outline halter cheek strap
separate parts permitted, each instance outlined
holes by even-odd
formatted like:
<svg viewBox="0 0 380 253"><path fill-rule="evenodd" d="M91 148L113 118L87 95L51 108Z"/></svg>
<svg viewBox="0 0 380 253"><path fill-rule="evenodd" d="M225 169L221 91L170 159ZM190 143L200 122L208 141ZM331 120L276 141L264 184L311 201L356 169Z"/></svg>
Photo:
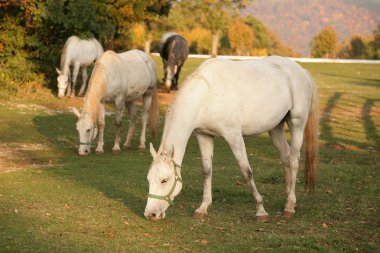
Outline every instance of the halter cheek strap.
<svg viewBox="0 0 380 253"><path fill-rule="evenodd" d="M157 195L149 193L148 196L148 198L153 198L166 201L170 204L174 204L173 200L171 199L171 195L172 195L176 187L177 182L183 183L182 182L182 178L180 177L179 176L176 168L182 168L181 166L177 164L173 161L172 161L174 166L175 178L173 185L171 189L167 195Z"/></svg>
<svg viewBox="0 0 380 253"><path fill-rule="evenodd" d="M95 124L93 125L92 134L89 142L79 142L80 145L90 145L91 147L92 143L92 142L95 137L94 134L95 136L95 129L97 129L97 125Z"/></svg>

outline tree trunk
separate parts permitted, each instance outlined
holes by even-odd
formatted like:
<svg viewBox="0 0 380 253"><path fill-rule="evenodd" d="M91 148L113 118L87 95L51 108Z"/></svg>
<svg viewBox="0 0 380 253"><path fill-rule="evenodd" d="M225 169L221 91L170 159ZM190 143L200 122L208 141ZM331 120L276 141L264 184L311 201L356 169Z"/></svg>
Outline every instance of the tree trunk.
<svg viewBox="0 0 380 253"><path fill-rule="evenodd" d="M214 58L216 57L218 53L219 39L220 35L220 31L217 31L212 34L212 44L211 53L211 57Z"/></svg>
<svg viewBox="0 0 380 253"><path fill-rule="evenodd" d="M145 53L150 54L151 45L152 41L152 37L153 37L151 32L148 32L144 45L144 49Z"/></svg>

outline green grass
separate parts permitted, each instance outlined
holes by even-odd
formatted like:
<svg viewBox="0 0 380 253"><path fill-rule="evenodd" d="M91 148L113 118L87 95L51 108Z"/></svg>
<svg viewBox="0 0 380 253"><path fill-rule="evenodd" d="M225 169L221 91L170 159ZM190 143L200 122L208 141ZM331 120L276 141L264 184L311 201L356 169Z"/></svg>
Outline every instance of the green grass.
<svg viewBox="0 0 380 253"><path fill-rule="evenodd" d="M0 168L19 168L14 172L0 173L0 252L241 252L378 252L380 232L379 191L380 179L379 152L380 106L380 65L324 64L301 64L311 71L318 84L321 117L320 128L320 166L316 194L310 195L303 190L303 177L301 171L297 185L297 215L291 220L285 220L280 216L286 199L283 169L276 152L266 135L246 138L247 150L259 191L264 196L265 206L272 218L268 223L257 223L255 219L255 206L252 198L241 178L235 161L227 144L221 138L216 141L214 160L213 195L214 201L205 220L192 219L192 212L199 206L202 196L202 179L198 146L193 136L189 141L183 165L184 189L167 212L167 219L157 222L148 221L143 216L148 188L146 176L151 159L149 152L137 151L138 137L134 141L134 149L115 155L111 154L114 137L113 117L107 117L105 140L105 155L98 156L79 157L76 152L78 139L75 127L76 118L71 112L53 113L45 108L16 106L21 103L28 105L40 104L52 109L68 107L69 99L60 100L51 97L32 101L0 101ZM190 59L185 65L181 79L185 78L201 61ZM162 78L162 66L159 58L155 57L159 69L158 80ZM126 132L127 119L123 118L123 131ZM152 141L156 147L160 144L158 138Z"/></svg>

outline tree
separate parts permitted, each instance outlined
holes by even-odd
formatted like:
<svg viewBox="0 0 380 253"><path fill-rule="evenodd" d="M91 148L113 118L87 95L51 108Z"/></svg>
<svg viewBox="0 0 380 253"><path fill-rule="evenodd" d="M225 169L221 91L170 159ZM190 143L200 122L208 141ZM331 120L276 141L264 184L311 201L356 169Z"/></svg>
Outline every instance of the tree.
<svg viewBox="0 0 380 253"><path fill-rule="evenodd" d="M338 40L337 35L335 31L332 26L328 26L324 28L324 29L320 31L318 35L314 37L311 43L311 53L313 57L318 58L335 58L338 44Z"/></svg>
<svg viewBox="0 0 380 253"><path fill-rule="evenodd" d="M9 0L0 2L0 72L5 74L0 75L0 88L16 92L22 87L29 85L34 86L38 83L48 86L55 87L55 80L56 76L54 67L58 65L61 51L66 39L72 35L76 35L83 38L95 37L99 39L105 48L120 49L125 50L129 28L134 24L140 22L147 24L156 20L159 16L168 14L172 1L168 0L33 0Z"/></svg>
<svg viewBox="0 0 380 253"><path fill-rule="evenodd" d="M231 49L233 49L237 55L250 55L251 50L252 51L254 39L254 34L251 28L246 24L245 24L241 18L235 18L235 20L228 25L228 36L229 42Z"/></svg>
<svg viewBox="0 0 380 253"><path fill-rule="evenodd" d="M367 59L368 57L368 49L367 44L362 37L355 35L357 36L353 36L350 41L350 58L357 59Z"/></svg>
<svg viewBox="0 0 380 253"><path fill-rule="evenodd" d="M375 29L373 33L374 39L369 43L370 47L370 54L372 59L380 59L380 22L377 26L376 31Z"/></svg>

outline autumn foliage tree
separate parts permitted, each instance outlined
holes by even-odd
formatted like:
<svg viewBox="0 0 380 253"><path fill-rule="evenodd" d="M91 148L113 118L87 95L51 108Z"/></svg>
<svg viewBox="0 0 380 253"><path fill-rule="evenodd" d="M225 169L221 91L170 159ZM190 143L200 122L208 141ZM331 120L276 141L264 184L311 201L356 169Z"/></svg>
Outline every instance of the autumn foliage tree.
<svg viewBox="0 0 380 253"><path fill-rule="evenodd" d="M338 39L337 34L333 28L332 26L328 26L321 30L318 35L314 37L311 43L311 53L312 57L319 58L335 58L337 50L338 44Z"/></svg>
<svg viewBox="0 0 380 253"><path fill-rule="evenodd" d="M228 37L230 46L232 50L234 50L236 55L249 55L253 48L254 38L254 34L252 30L248 25L244 23L242 19L238 18L234 18L236 19L228 25Z"/></svg>

